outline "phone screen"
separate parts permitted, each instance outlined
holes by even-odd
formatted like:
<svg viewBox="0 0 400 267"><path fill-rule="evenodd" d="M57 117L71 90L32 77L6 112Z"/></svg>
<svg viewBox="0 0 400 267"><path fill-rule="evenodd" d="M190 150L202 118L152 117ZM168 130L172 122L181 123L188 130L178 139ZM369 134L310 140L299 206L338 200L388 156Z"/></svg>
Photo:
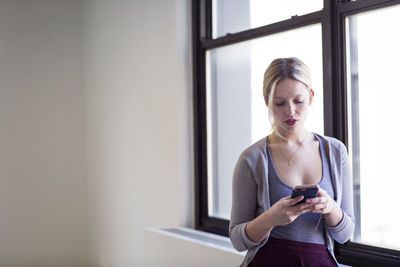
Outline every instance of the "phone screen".
<svg viewBox="0 0 400 267"><path fill-rule="evenodd" d="M317 187L310 187L308 188L294 188L291 195L291 198L294 198L299 196L302 195L304 196L304 199L298 203L304 203L307 198L315 198L317 195L319 188Z"/></svg>

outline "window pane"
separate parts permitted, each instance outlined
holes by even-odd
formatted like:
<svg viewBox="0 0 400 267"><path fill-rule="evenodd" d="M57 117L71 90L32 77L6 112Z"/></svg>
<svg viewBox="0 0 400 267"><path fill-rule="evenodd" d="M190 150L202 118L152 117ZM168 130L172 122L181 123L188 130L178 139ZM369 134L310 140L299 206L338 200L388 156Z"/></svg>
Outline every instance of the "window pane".
<svg viewBox="0 0 400 267"><path fill-rule="evenodd" d="M213 32L213 38L221 37L229 33L234 33L262 26L280 21L289 19L295 15L299 16L321 10L323 7L323 0L309 0L305 1L293 0L282 0L278 1L264 0L213 0L212 4L213 20L212 24Z"/></svg>
<svg viewBox="0 0 400 267"><path fill-rule="evenodd" d="M309 67L311 71L313 86L316 93L307 123L308 130L323 133L323 110L322 71L322 53L321 24L317 24L293 30L211 50L207 52L207 124L208 176L209 216L229 219L231 204L231 186L233 169L240 153L251 144L264 137L270 133L270 125L268 115L268 111L263 99L262 88L264 71L274 58L296 56L305 62Z"/></svg>
<svg viewBox="0 0 400 267"><path fill-rule="evenodd" d="M400 6L392 7L346 17L347 37L347 45L348 95L349 125L350 154L352 159L355 188L355 208L357 217L356 231L353 241L376 246L400 250L400 223L399 202L400 174L397 168L399 159L400 143L396 141L399 127L397 120L400 95L400 86L398 78L398 62L400 62L400 36L397 32L400 24Z"/></svg>

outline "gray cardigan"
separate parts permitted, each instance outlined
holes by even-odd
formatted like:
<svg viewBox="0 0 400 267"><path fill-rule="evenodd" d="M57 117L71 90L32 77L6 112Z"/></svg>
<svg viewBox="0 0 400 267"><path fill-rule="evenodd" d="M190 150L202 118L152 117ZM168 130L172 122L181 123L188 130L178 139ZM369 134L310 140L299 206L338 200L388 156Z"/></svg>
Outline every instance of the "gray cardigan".
<svg viewBox="0 0 400 267"><path fill-rule="evenodd" d="M259 249L267 242L269 235L259 243L252 242L246 235L245 230L246 224L270 208L270 204L268 180L268 160L266 152L266 148L267 142L265 137L242 152L234 169L232 189L232 203L231 218L229 228L229 235L233 245L238 251L248 250L247 254L243 262L240 266L245 267L249 264L256 254ZM333 251L334 240L340 243L344 243L350 239L353 233L355 225L353 211L353 188L351 168L346 148L343 143L334 138L325 136L320 136L324 142L326 151L328 157L330 170L334 192L334 199L341 208L343 212L343 218L337 226L331 227L325 224L326 233L325 236L327 246L330 253L335 259Z"/></svg>

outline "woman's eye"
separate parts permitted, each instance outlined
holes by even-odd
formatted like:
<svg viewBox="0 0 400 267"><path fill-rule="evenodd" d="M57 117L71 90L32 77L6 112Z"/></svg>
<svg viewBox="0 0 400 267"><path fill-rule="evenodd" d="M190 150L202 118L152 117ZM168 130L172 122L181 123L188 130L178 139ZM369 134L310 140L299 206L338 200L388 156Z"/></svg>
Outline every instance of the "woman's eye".
<svg viewBox="0 0 400 267"><path fill-rule="evenodd" d="M299 104L303 103L303 101L296 101L295 103Z"/></svg>
<svg viewBox="0 0 400 267"><path fill-rule="evenodd" d="M275 103L275 105L279 106L283 106L284 105L283 101L282 103Z"/></svg>

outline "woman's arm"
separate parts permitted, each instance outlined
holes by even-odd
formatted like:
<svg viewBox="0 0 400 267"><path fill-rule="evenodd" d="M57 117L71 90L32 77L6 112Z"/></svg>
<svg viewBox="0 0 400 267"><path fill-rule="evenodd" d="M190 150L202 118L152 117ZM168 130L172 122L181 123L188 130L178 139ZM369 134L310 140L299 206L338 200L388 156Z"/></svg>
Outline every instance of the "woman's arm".
<svg viewBox="0 0 400 267"><path fill-rule="evenodd" d="M256 212L257 206L257 196L258 186L253 176L252 170L248 163L246 154L242 153L237 162L233 173L232 188L232 204L229 228L229 236L234 247L239 251L244 251L258 245L258 244L249 239L246 234L246 226L248 222L252 220L257 216Z"/></svg>
<svg viewBox="0 0 400 267"><path fill-rule="evenodd" d="M232 188L232 205L229 229L229 235L233 245L238 251L244 251L256 246L263 240L267 238L273 227L290 223L303 213L310 211L309 204L304 203L298 205L294 205L303 199L303 195L293 199L289 197L284 198L275 203L270 209L258 215L257 210L258 205L257 200L257 195L259 186L253 176L255 172L250 165L246 154L242 154L239 158L234 170Z"/></svg>
<svg viewBox="0 0 400 267"><path fill-rule="evenodd" d="M340 243L343 243L349 240L352 236L354 232L355 224L353 202L353 182L352 175L351 166L347 150L342 142L340 148L340 163L339 167L340 173L337 174L340 179L340 187L342 196L341 198L340 207L343 213L343 217L339 224L333 227L327 227L328 232L329 232L333 239Z"/></svg>
<svg viewBox="0 0 400 267"><path fill-rule="evenodd" d="M320 188L319 190L316 198L310 198L306 200L306 203L310 203L311 204L313 208L312 208L311 212L315 213L319 213L323 214L325 221L327 225L333 227L339 224L343 217L343 213L341 209L333 199L328 195L326 191Z"/></svg>
<svg viewBox="0 0 400 267"><path fill-rule="evenodd" d="M352 175L350 163L346 148L341 142L340 145L340 157L337 158L337 166L333 166L338 176L340 177L340 183L337 183L338 189L341 196L340 206L323 190L320 191L317 198L308 200L306 201L315 205L314 209L311 212L324 214L325 222L327 227L327 231L329 232L333 239L340 243L344 243L350 239L354 231L355 224L353 206L353 190Z"/></svg>
<svg viewBox="0 0 400 267"><path fill-rule="evenodd" d="M311 210L309 203L296 204L304 198L302 195L292 199L290 196L281 199L273 205L270 209L266 211L256 218L248 223L246 227L246 233L250 240L257 243L265 239L275 226L281 226L286 225L292 222L299 216Z"/></svg>

